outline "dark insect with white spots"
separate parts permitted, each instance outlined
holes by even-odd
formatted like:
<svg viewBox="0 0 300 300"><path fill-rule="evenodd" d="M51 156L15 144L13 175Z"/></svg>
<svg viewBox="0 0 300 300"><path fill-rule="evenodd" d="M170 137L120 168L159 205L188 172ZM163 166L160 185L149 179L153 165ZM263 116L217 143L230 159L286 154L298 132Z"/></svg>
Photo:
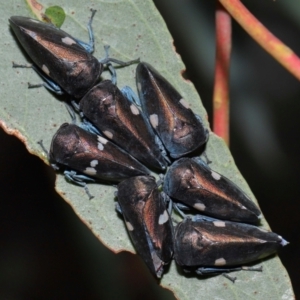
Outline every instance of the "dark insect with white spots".
<svg viewBox="0 0 300 300"><path fill-rule="evenodd" d="M199 158L181 158L172 164L165 176L163 189L166 194L171 197L174 201L178 201L201 212L201 213L222 219L240 222L252 223L255 224L259 223L261 217L261 213L257 206L249 198L243 191L227 178L209 168L205 162Z"/></svg>
<svg viewBox="0 0 300 300"><path fill-rule="evenodd" d="M149 170L126 152L103 137L89 132L74 124L63 123L52 139L49 156L50 162L55 164L62 165L86 175L100 180L118 182L129 177L141 175L149 175ZM78 175L73 172L65 173L66 177L76 183L80 184L83 175Z"/></svg>
<svg viewBox="0 0 300 300"><path fill-rule="evenodd" d="M288 244L283 238L275 233L267 231L255 226L246 224L219 220L207 217L199 216L195 216L192 218L188 217L178 224L175 228L175 236L174 257L177 264L181 266L187 271L194 271L200 275L210 275L224 273L241 270L248 270L261 271L261 268L239 267L244 264L255 261L273 254L282 247Z"/></svg>
<svg viewBox="0 0 300 300"><path fill-rule="evenodd" d="M186 102L170 83L156 71L153 67L143 61L137 66L136 75L137 86L143 112L145 113L154 129L172 158L178 158L194 151L206 143L208 136L208 130L204 128L203 122L200 117L195 115Z"/></svg>
<svg viewBox="0 0 300 300"><path fill-rule="evenodd" d="M135 103L126 98L118 88L109 80L105 80L92 88L80 101L79 106L85 117L108 138L121 147L145 165L158 170L164 170L167 166L167 162L162 153L160 146L157 141L156 137L149 123Z"/></svg>
<svg viewBox="0 0 300 300"><path fill-rule="evenodd" d="M50 90L58 94L62 94L65 92L78 99L84 96L96 83L99 79L105 64L112 62L125 66L138 62L138 60L124 62L108 57L108 52L103 60L98 60L91 54L94 50L94 38L91 23L94 15L96 11L93 9L91 18L88 24L88 28L90 40L89 43L85 43L73 37L64 31L52 25L30 18L19 16L12 16L9 20L11 26L20 43L35 64L33 67L41 76L44 80L44 84L32 85L28 87L35 87L44 86ZM13 65L16 67L22 67L22 65ZM114 73L113 80L116 80Z"/></svg>
<svg viewBox="0 0 300 300"><path fill-rule="evenodd" d="M137 251L144 261L150 270L156 277L161 278L164 270L164 266L170 262L173 255L173 227L166 205L163 194L160 193L154 178L150 176L140 176L127 179L118 184L118 200L125 223L134 245Z"/></svg>

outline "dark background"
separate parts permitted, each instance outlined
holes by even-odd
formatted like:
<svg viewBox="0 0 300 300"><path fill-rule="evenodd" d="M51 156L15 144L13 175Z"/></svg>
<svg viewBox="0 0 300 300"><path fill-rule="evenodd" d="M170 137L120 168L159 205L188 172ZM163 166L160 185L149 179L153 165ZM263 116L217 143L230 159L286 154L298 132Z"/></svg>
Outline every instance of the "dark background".
<svg viewBox="0 0 300 300"><path fill-rule="evenodd" d="M21 142L14 137L6 135L1 129L0 134L0 163L1 167L0 180L0 299L116 299L174 299L171 293L160 288L137 256L126 253L115 255L104 247L76 216L72 210L53 190L55 176L54 172L37 158L29 154ZM251 187L272 230L281 235L291 243L280 254L280 258L290 274L296 295L300 296L300 288L297 282L300 267L299 250L300 245L299 232L300 227L299 208L300 141L299 136L300 83L261 48L233 21L233 44L230 82L231 88L231 150L237 165ZM168 0L156 0L155 3L163 16L174 38L175 47L182 57L187 69L184 75L194 83L211 118L211 106L214 65L214 1L184 0L172 0L172 6ZM299 5L293 9L291 1L243 1L251 12L279 38L300 55L299 35L300 25L296 15Z"/></svg>

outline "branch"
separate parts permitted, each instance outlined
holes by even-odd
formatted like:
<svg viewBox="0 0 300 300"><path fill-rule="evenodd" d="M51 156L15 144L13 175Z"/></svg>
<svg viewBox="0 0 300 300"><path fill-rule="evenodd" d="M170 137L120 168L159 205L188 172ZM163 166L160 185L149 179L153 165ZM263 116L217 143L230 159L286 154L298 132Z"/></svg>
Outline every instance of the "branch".
<svg viewBox="0 0 300 300"><path fill-rule="evenodd" d="M219 1L229 13L244 29L248 34L282 65L300 81L300 60L298 56L288 47L284 44L277 38L249 12L245 6L238 0L219 0Z"/></svg>
<svg viewBox="0 0 300 300"><path fill-rule="evenodd" d="M229 70L231 47L231 17L221 4L218 1L216 12L216 54L215 77L213 97L213 130L216 134L224 139L227 145L229 144L229 74Z"/></svg>

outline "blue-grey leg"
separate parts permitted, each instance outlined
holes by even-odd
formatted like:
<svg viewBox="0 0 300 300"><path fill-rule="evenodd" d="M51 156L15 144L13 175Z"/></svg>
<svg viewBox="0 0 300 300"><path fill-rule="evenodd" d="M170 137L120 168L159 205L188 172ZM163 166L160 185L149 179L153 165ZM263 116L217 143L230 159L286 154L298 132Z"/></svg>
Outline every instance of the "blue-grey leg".
<svg viewBox="0 0 300 300"><path fill-rule="evenodd" d="M164 181L164 174L159 174L159 176L158 174L159 178L156 183L159 188L163 183Z"/></svg>
<svg viewBox="0 0 300 300"><path fill-rule="evenodd" d="M132 88L128 86L124 86L121 90L122 94L132 103L133 103L139 107L140 109L141 107L141 103L139 98L136 94L132 89Z"/></svg>
<svg viewBox="0 0 300 300"><path fill-rule="evenodd" d="M165 203L167 207L167 210L170 216L172 215L173 203L173 202L169 196L163 192L161 192L161 194Z"/></svg>
<svg viewBox="0 0 300 300"><path fill-rule="evenodd" d="M81 45L87 52L92 53L94 52L94 35L92 27L92 23L94 16L97 11L92 9L91 10L92 13L88 23L87 26L89 37L89 41L90 42L86 43L80 40L76 39L77 43Z"/></svg>
<svg viewBox="0 0 300 300"><path fill-rule="evenodd" d="M158 135L155 134L155 142L158 146L164 158L168 164L171 164L171 162L168 156L164 146L161 140L158 136Z"/></svg>
<svg viewBox="0 0 300 300"><path fill-rule="evenodd" d="M87 131L97 135L103 136L99 130L89 121L85 118L82 112L79 112L80 118L81 116L82 122L78 126ZM78 113L79 108L78 104L74 101L71 101L71 106L66 103L65 104L66 107L71 117L72 124L77 124L76 116L75 111L77 111Z"/></svg>
<svg viewBox="0 0 300 300"><path fill-rule="evenodd" d="M115 206L115 210L122 215L122 213L123 215L122 210L118 202L116 202Z"/></svg>
<svg viewBox="0 0 300 300"><path fill-rule="evenodd" d="M71 107L69 104L65 103L65 106L71 118L71 122L72 124L76 124L77 123L75 111L72 105Z"/></svg>
<svg viewBox="0 0 300 300"><path fill-rule="evenodd" d="M85 118L84 119L83 117L82 122L80 125L81 128L87 131L97 135L102 136L104 137L102 133L89 121Z"/></svg>
<svg viewBox="0 0 300 300"><path fill-rule="evenodd" d="M234 283L236 279L236 277L233 277L227 274L227 273L237 271L255 271L262 272L262 266L258 267L253 267L241 266L243 267L224 268L225 269L219 268L208 268L204 267L198 268L195 272L199 275L203 276L204 275L216 275L221 274L225 277L230 280Z"/></svg>
<svg viewBox="0 0 300 300"><path fill-rule="evenodd" d="M64 171L64 175L67 180L78 185L82 186L85 190L85 191L89 198L90 199L94 198L95 197L91 195L88 189L85 181L95 182L95 180L87 176L83 175L79 175L74 171L66 171L68 170ZM46 154L48 158L49 162L50 161L49 154L48 150L44 147L42 140L41 140L37 142L41 147ZM59 168L57 164L55 163L51 163L52 168L57 171Z"/></svg>
<svg viewBox="0 0 300 300"><path fill-rule="evenodd" d="M176 203L178 209L186 211L190 211L192 209L190 207L181 203Z"/></svg>
<svg viewBox="0 0 300 300"><path fill-rule="evenodd" d="M181 209L178 208L178 204L173 202L173 206L172 204L174 210L184 219L188 216L187 215L183 213Z"/></svg>
<svg viewBox="0 0 300 300"><path fill-rule="evenodd" d="M84 175L80 175L75 172L77 171L70 170L72 171L66 170L64 171L64 175L67 181L69 181L83 187L90 200L95 197L92 195L91 195L86 184L86 181L95 182L95 180L89 177Z"/></svg>
<svg viewBox="0 0 300 300"><path fill-rule="evenodd" d="M106 65L111 73L112 74L112 78L111 80L115 85L117 81L116 78L116 73L115 69L111 64L111 63L115 63L121 66L128 66L132 64L139 63L140 59L139 58L137 59L125 62L112 58L109 55L109 50L110 46L106 45L104 47L105 52L105 56L104 58L99 60L100 63Z"/></svg>
<svg viewBox="0 0 300 300"><path fill-rule="evenodd" d="M202 157L194 157L193 159L197 160L195 161L200 161L200 163L206 163L204 164L208 165L213 162L211 160L210 161L206 153L206 151L204 151L201 156ZM205 159L205 160L203 159L204 157Z"/></svg>
<svg viewBox="0 0 300 300"><path fill-rule="evenodd" d="M137 59L125 62L120 60L114 59L116 58L111 58L109 55L109 50L110 46L109 45L105 45L104 47L105 51L105 57L103 59L99 60L100 63L105 64L110 63L108 62L113 62L121 66L127 66L133 64L141 62L139 58Z"/></svg>
<svg viewBox="0 0 300 300"><path fill-rule="evenodd" d="M41 140L36 143L39 144L42 149L46 154L48 158L49 161L49 152L48 151L43 144L43 141Z"/></svg>
<svg viewBox="0 0 300 300"><path fill-rule="evenodd" d="M44 87L58 95L60 95L64 94L64 92L59 85L58 85L52 80L46 76L34 65L27 65L17 64L13 62L13 68L30 68L34 70L43 80L45 82L38 84L34 84L28 83L28 88L35 88Z"/></svg>

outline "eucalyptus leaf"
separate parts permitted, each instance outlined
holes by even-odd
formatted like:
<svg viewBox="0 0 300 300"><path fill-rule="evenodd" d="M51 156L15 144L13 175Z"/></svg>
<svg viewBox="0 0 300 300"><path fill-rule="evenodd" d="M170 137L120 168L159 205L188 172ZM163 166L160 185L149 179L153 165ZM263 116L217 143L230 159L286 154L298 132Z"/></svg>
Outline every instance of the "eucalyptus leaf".
<svg viewBox="0 0 300 300"><path fill-rule="evenodd" d="M48 7L45 11L45 15L51 20L51 23L55 25L55 26L60 28L64 22L65 18L65 13L63 9L61 7L57 6L50 6L52 7Z"/></svg>
<svg viewBox="0 0 300 300"><path fill-rule="evenodd" d="M207 116L200 99L192 84L182 78L181 73L185 68L174 48L172 39L163 20L151 0L125 0L121 1L107 0L100 0L80 2L75 0L61 0L59 4L65 11L67 17L61 28L80 40L88 41L86 25L90 16L90 7L98 11L92 24L95 34L95 56L99 58L105 57L103 46L109 44L111 57L126 61L138 58L151 64L177 88L195 112L201 116L208 128ZM27 82L34 83L42 82L40 78L32 69L12 69L12 61L23 63L30 62L13 35L9 27L8 17L13 15L32 16L24 0L7 1L1 10L1 52L2 58L0 62L1 84L0 126L7 132L18 136L26 145L28 151L38 156L47 163L47 158L37 143L41 138L49 149L51 138L61 124L70 121L69 114L60 100L44 88L28 89ZM263 264L263 272L240 272L231 274L237 278L235 285L222 276L201 279L191 275L187 276L180 271L173 262L170 268L161 281L161 285L173 291L177 299L293 299L293 293L288 275L276 255L257 264ZM114 187L101 184L89 184L90 192L96 197L90 201L82 188L66 182L62 174L57 174L56 189L73 208L75 212L102 242L115 253L124 250L135 252L122 220L115 211ZM230 179L243 189L252 199L256 201L248 186L237 169L228 149L222 140L211 133L207 148L207 155L213 162L211 167ZM117 70L119 88L129 84L136 92L135 81L135 65ZM42 1L45 7L52 5L52 1ZM109 72L103 72L103 78L110 78ZM268 228L267 222L263 219L262 226Z"/></svg>

